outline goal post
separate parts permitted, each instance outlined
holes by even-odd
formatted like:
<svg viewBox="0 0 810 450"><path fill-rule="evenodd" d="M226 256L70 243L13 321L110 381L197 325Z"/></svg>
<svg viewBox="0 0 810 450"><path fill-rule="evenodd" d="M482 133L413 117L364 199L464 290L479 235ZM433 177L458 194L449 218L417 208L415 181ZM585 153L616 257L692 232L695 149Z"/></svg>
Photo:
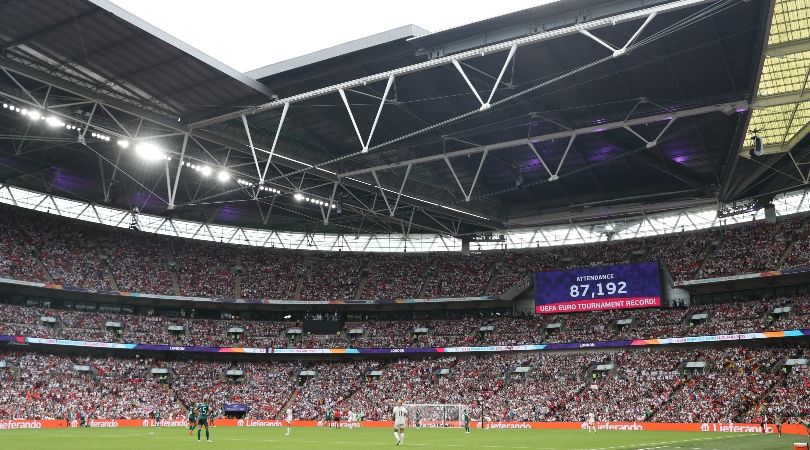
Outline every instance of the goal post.
<svg viewBox="0 0 810 450"><path fill-rule="evenodd" d="M410 427L421 428L432 428L459 427L463 426L463 415L468 406L460 404L404 404L408 412L408 419Z"/></svg>

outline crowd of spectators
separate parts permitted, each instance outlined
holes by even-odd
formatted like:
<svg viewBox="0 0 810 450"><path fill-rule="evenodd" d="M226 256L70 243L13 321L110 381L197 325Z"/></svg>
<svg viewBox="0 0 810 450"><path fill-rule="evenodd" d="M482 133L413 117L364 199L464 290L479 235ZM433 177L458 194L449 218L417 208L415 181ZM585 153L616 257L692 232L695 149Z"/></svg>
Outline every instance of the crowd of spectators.
<svg viewBox="0 0 810 450"><path fill-rule="evenodd" d="M494 262L499 259L500 255L495 253L483 253L466 255L456 254L437 254L434 260L424 293L425 298L460 297L470 297L481 296L486 290L493 272Z"/></svg>
<svg viewBox="0 0 810 450"><path fill-rule="evenodd" d="M131 292L144 292L165 295L175 295L171 275L170 263L173 259L171 251L172 239L164 236L154 235L147 239L143 238L139 232L98 227L95 237L117 284L119 290Z"/></svg>
<svg viewBox="0 0 810 450"><path fill-rule="evenodd" d="M254 247L243 248L242 258L241 289L241 297L248 299L294 299L296 287L304 267L306 256L302 252L284 251Z"/></svg>
<svg viewBox="0 0 810 450"><path fill-rule="evenodd" d="M308 258L306 272L303 278L303 283L300 295L300 300L343 300L355 298L362 269L365 264L365 256L355 253L332 252L319 254L315 257Z"/></svg>
<svg viewBox="0 0 810 450"><path fill-rule="evenodd" d="M19 222L17 210L0 206L0 277L29 281L43 281L48 279L41 268L31 255L16 227Z"/></svg>
<svg viewBox="0 0 810 450"><path fill-rule="evenodd" d="M676 280L722 276L779 269L784 258L784 267L810 266L810 237L804 217L794 217L772 224L760 221L701 231L675 233L667 235L569 246L462 254L454 253L416 254L370 254L343 252L318 252L249 247L156 235L86 223L42 213L0 206L0 276L32 281L54 281L63 285L104 290L118 286L119 290L157 294L221 298L322 300L468 297L500 295L538 271L649 260L661 260Z"/></svg>
<svg viewBox="0 0 810 450"><path fill-rule="evenodd" d="M160 360L136 357L85 357L29 352L0 351L4 366L0 371L0 418L66 418L82 413L92 418L146 418L152 411L161 411L164 418L182 420L188 405L205 400L220 414L223 403L247 403L251 418L279 418L288 405L296 418L322 420L332 410L361 412L370 420L389 420L391 407L399 398L411 404L456 404L476 415L482 410L490 420L531 421L583 421L592 412L599 421L628 421L705 422L750 421L761 413L778 414L785 420L807 413L805 390L809 380L805 366L783 371L780 365L790 358L806 356L807 347L729 347L693 349L631 350L581 353L511 353L390 360L284 361ZM685 370L686 362L706 363L703 369ZM166 375L152 373L152 369L165 369Z"/></svg>
<svg viewBox="0 0 810 450"><path fill-rule="evenodd" d="M424 279L433 259L432 254L419 254L403 255L394 254L390 255L374 255L368 268L368 274L360 298L367 299L383 299L418 298L422 288Z"/></svg>
<svg viewBox="0 0 810 450"><path fill-rule="evenodd" d="M794 218L772 224L762 221L728 227L721 232L719 245L711 251L707 260L700 272L702 278L728 276L743 273L752 273L778 269L780 260L786 251L791 238L794 231L804 224L803 220Z"/></svg>
<svg viewBox="0 0 810 450"><path fill-rule="evenodd" d="M41 216L36 226L26 226L22 227L25 240L39 251L42 261L54 282L58 284L94 289L111 289L105 277L103 266L97 254L94 242L90 238L96 226L81 226L77 223L46 214Z"/></svg>
<svg viewBox="0 0 810 450"><path fill-rule="evenodd" d="M722 350L702 350L690 360L707 362L707 368L696 373L682 383L680 387L671 394L667 402L654 415L655 420L666 422L686 421L691 422L724 422L750 419L750 412L760 404L769 390L783 380L784 376L777 368L778 363L785 360L788 355L796 354L796 349L783 348L767 349L745 348L729 348Z"/></svg>
<svg viewBox="0 0 810 450"><path fill-rule="evenodd" d="M184 239L175 242L174 248L177 276L179 281L180 295L196 297L227 298L235 298L234 291L234 275L236 262L237 248L232 246Z"/></svg>
<svg viewBox="0 0 810 450"><path fill-rule="evenodd" d="M783 268L810 267L810 229L806 224L802 223L794 233L795 241L786 258L784 263Z"/></svg>
<svg viewBox="0 0 810 450"><path fill-rule="evenodd" d="M464 314L451 318L400 319L386 320L367 319L344 322L336 334L312 334L305 328L301 334L287 332L304 325L296 319L274 320L206 319L60 309L0 304L0 334L110 342L122 342L175 345L311 348L440 347L482 345L511 345L564 342L584 342L757 332L775 330L810 328L810 298L802 296L743 300L726 303L699 305L689 307L602 311L550 315ZM42 322L43 316L56 318L56 323ZM788 311L781 314L773 313L781 307L788 307ZM340 320L339 315L328 314L329 320ZM120 323L121 328L108 326L110 321Z"/></svg>
<svg viewBox="0 0 810 450"><path fill-rule="evenodd" d="M787 373L778 386L771 391L758 407L751 410L746 415L746 419L751 420L763 414L767 414L771 416L777 415L781 417L807 417L810 413L810 372L806 366L797 365L787 369Z"/></svg>

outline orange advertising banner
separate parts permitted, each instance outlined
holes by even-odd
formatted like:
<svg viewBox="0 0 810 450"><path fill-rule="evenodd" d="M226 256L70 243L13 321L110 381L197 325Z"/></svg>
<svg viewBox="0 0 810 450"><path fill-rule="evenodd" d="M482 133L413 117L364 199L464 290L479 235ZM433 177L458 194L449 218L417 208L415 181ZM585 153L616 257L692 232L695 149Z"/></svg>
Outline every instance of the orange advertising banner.
<svg viewBox="0 0 810 450"><path fill-rule="evenodd" d="M760 424L744 423L671 423L649 422L608 422L600 421L595 423L597 430L630 431L665 431L763 433ZM476 428L509 430L507 429L586 429L587 424L579 422L507 422L495 421L482 423L474 420L471 424ZM50 420L0 419L0 430L56 428L65 428L78 427L78 421ZM153 419L90 419L87 423L88 427L95 428L152 427L157 425ZM286 427L286 421L273 419L215 419L212 424L217 427ZM800 424L783 424L782 433L802 435L810 434L805 426ZM392 427L392 421L365 421L355 426L365 427ZM187 427L186 419L178 420L161 420L160 427ZM323 421L295 420L293 426L306 427L325 426ZM446 424L426 421L419 425L427 428L442 427ZM777 428L774 424L766 424L765 433L777 433ZM458 426L458 423L450 422L449 426ZM345 422L340 426L346 426Z"/></svg>

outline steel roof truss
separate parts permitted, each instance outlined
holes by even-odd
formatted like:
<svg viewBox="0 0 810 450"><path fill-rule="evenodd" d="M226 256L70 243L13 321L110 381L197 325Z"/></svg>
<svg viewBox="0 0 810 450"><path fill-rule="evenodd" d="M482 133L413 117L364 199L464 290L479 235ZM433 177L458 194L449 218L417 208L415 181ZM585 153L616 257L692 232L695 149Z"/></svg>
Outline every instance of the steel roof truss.
<svg viewBox="0 0 810 450"><path fill-rule="evenodd" d="M657 12L653 11L631 37L623 47L617 49L608 43L589 32L587 29L581 29L580 33L590 38L596 42L610 50L611 50L613 57L617 57L622 55L626 52L628 48L636 39L657 14Z"/></svg>
<svg viewBox="0 0 810 450"><path fill-rule="evenodd" d="M354 129L361 144L361 151L364 153L368 152L370 143L372 139L380 117L395 77L392 73L388 78L384 92L375 116L368 138L364 140L358 126L350 105L346 96L344 89L340 88L338 92L345 106ZM290 104L285 102L285 107Z"/></svg>

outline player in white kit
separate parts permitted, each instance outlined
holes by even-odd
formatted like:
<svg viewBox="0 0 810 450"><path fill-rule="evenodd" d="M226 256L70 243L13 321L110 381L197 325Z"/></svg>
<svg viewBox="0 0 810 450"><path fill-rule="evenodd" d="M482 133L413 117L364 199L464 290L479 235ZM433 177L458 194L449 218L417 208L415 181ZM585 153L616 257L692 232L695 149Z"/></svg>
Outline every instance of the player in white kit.
<svg viewBox="0 0 810 450"><path fill-rule="evenodd" d="M402 404L402 400L398 400L396 405L393 409L394 429L394 436L397 441L396 445L398 446L404 444L404 431L406 424L408 413L406 408Z"/></svg>
<svg viewBox="0 0 810 450"><path fill-rule="evenodd" d="M291 427L293 419L293 415L291 407L286 410L285 420L287 423L287 431L285 435L286 436L292 435L291 434Z"/></svg>
<svg viewBox="0 0 810 450"><path fill-rule="evenodd" d="M587 422L588 432L596 432L595 420L595 416L593 412L589 413Z"/></svg>

